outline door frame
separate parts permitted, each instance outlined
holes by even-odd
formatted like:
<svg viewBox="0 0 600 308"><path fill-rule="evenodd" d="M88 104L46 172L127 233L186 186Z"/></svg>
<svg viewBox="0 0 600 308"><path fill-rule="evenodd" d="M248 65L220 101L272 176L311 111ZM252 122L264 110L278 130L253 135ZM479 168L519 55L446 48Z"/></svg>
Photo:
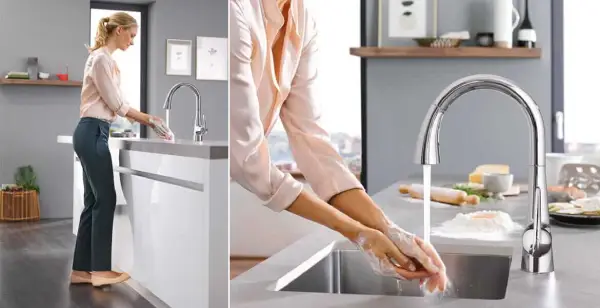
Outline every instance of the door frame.
<svg viewBox="0 0 600 308"><path fill-rule="evenodd" d="M361 107L361 165L360 180L366 191L368 192L367 173L367 101L367 59L364 57L360 57L360 65ZM368 45L368 41L367 37L368 32L367 28L367 2L371 0L361 0L360 4L361 8L360 25L360 45L363 47Z"/></svg>
<svg viewBox="0 0 600 308"><path fill-rule="evenodd" d="M565 149L564 134L565 130L564 119L564 33L564 0L551 0L551 21L552 53L551 65L552 69L551 80L551 120L551 151L557 153L564 153ZM559 125L558 121L562 121L562 138L559 138Z"/></svg>
<svg viewBox="0 0 600 308"><path fill-rule="evenodd" d="M149 44L148 42L149 34L148 36L149 20L148 15L150 6L142 4L122 3L116 2L90 1L90 23L91 21L91 9L98 9L130 11L138 12L141 14L142 26L139 34L141 43L140 48L141 53L140 74L140 111L146 113L148 108L148 82L147 78L148 74L148 48ZM140 125L140 138L147 138L147 127L144 125Z"/></svg>

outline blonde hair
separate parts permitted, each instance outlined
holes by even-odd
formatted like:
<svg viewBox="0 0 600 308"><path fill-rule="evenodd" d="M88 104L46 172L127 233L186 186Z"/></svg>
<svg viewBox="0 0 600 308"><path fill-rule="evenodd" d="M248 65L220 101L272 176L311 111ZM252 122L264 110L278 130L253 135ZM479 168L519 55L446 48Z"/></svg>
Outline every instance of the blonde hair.
<svg viewBox="0 0 600 308"><path fill-rule="evenodd" d="M105 17L100 20L97 29L94 46L89 51L93 51L103 47L107 44L109 38L114 32L118 27L123 27L124 29L128 29L132 27L137 26L137 22L135 18L128 14L124 12L117 12L108 17Z"/></svg>

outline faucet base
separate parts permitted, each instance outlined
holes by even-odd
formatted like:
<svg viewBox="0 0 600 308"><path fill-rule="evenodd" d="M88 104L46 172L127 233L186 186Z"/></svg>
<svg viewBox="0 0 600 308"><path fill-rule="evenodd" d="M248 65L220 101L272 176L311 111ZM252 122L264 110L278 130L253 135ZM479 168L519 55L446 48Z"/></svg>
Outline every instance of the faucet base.
<svg viewBox="0 0 600 308"><path fill-rule="evenodd" d="M535 273L542 274L555 272L554 271L553 253L552 250L549 251L544 255L537 257L530 255L527 251L523 250L522 252L521 269L526 272L531 273Z"/></svg>
<svg viewBox="0 0 600 308"><path fill-rule="evenodd" d="M521 269L526 272L533 273L550 273L554 271L553 253L552 244L552 237L549 225L543 224L540 228L537 242L536 239L535 224L531 223L526 229L523 234L522 258L521 263Z"/></svg>

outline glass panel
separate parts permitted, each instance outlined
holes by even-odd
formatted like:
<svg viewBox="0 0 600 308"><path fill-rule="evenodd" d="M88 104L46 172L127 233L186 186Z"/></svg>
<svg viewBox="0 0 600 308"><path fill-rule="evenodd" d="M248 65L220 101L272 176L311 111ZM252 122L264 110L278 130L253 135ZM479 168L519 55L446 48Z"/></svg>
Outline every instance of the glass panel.
<svg viewBox="0 0 600 308"><path fill-rule="evenodd" d="M595 29L589 22L596 19L596 13L600 8L600 1L564 1L564 109L565 121L564 125L565 139L565 152L595 153L600 149L600 123L599 119L600 113L600 104L596 90L598 82L595 75L600 68L600 59L597 55L597 51L600 47L600 42L590 38L595 36Z"/></svg>
<svg viewBox="0 0 600 308"><path fill-rule="evenodd" d="M140 12L130 11L124 11L131 15L136 19L139 26L138 30L138 34L134 40L134 44L124 52L120 50L115 51L113 56L121 72L121 86L125 97L133 108L140 110L141 80L141 42L142 20ZM139 138L140 132L140 126L137 122L133 125L126 119L120 117L111 125L112 135L118 137L124 132L130 130L135 133L135 137ZM98 9L91 9L91 21L90 46L93 46L95 39L97 27L100 19L119 11L114 10Z"/></svg>
<svg viewBox="0 0 600 308"><path fill-rule="evenodd" d="M360 1L352 1L352 5L348 5L347 0L304 0L316 20L319 33L319 55L318 59L319 75L319 90L317 103L322 111L321 123L331 135L332 142L354 173L359 174L361 169L361 94L360 71L360 58L349 55L349 48L360 46ZM296 166L288 145L287 136L279 120L269 136L270 150L273 162L279 165L281 169L295 171ZM345 14L338 14L342 6ZM335 22L331 22L331 16L335 16Z"/></svg>

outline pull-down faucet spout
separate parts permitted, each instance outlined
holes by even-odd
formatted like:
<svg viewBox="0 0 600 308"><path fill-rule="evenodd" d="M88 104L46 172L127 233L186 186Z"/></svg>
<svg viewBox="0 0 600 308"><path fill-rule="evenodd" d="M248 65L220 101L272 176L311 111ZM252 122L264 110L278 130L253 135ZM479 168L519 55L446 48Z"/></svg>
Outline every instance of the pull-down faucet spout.
<svg viewBox="0 0 600 308"><path fill-rule="evenodd" d="M418 139L415 159L417 164L428 165L434 165L440 162L439 147L439 134L441 122L444 114L448 109L458 98L467 93L476 90L485 89L496 90L509 96L521 106L525 114L529 124L531 148L531 155L529 171L529 203L530 207L529 222L522 235L522 256L521 269L527 272L538 273L546 273L554 271L552 245L552 239L549 221L545 165L545 140L543 120L538 106L530 96L511 81L501 77L492 75L473 75L456 81L442 91L430 108L422 125Z"/></svg>
<svg viewBox="0 0 600 308"><path fill-rule="evenodd" d="M194 121L193 138L194 141L203 141L203 136L207 133L206 120L204 115L201 111L201 98L199 90L193 85L188 83L178 83L173 86L169 91L163 107L167 111L171 109L172 105L172 99L174 95L177 90L184 86L190 88L194 92L196 99L195 117ZM167 112L166 120L168 126L169 124L169 114Z"/></svg>

